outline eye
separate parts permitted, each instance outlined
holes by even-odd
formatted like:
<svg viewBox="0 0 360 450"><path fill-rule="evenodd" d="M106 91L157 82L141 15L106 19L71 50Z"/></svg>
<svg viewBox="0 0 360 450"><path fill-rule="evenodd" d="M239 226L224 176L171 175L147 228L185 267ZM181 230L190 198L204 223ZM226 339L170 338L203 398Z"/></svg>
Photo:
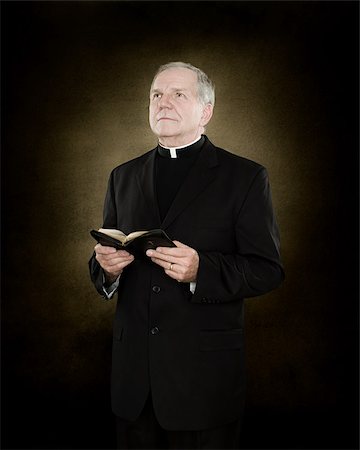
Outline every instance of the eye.
<svg viewBox="0 0 360 450"><path fill-rule="evenodd" d="M186 96L181 92L176 92L176 97L181 98Z"/></svg>
<svg viewBox="0 0 360 450"><path fill-rule="evenodd" d="M159 99L161 96L161 94L159 93L154 93L152 96L153 99Z"/></svg>

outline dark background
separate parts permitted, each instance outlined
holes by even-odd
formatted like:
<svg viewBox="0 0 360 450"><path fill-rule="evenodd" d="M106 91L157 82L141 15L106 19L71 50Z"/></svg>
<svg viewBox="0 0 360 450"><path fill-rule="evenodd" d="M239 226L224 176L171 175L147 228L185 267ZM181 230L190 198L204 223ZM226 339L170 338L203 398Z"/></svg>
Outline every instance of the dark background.
<svg viewBox="0 0 360 450"><path fill-rule="evenodd" d="M358 2L1 2L2 36L2 389L2 448L113 448L115 444L114 423L110 408L109 383L112 318L115 302L102 302L89 282L87 265L93 246L88 230L101 226L102 204L109 172L113 167L150 149L156 144L147 124L147 94L152 77L159 64L180 59L201 67L214 81L218 90L215 114L206 133L215 144L264 164L269 170L275 207L281 231L286 280L279 289L260 298L248 299L246 306L248 397L240 448L358 448L358 18Z"/></svg>

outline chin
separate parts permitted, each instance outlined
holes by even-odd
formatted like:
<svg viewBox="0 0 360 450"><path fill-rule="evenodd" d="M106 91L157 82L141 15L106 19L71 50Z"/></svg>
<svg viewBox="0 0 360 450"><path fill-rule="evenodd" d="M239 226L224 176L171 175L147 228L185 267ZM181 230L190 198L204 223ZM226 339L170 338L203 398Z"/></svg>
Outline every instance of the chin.
<svg viewBox="0 0 360 450"><path fill-rule="evenodd" d="M174 127L166 126L162 126L160 127L156 127L155 134L156 134L160 137L174 137L178 135L179 133L179 131Z"/></svg>

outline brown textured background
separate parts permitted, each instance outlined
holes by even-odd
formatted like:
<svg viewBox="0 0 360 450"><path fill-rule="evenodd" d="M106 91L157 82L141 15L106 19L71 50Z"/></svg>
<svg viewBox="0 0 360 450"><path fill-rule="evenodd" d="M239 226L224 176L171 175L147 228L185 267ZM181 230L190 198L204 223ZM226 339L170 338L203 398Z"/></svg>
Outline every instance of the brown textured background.
<svg viewBox="0 0 360 450"><path fill-rule="evenodd" d="M282 251L287 278L281 288L265 296L247 301L246 314L248 400L241 448L355 448L357 444L358 355L357 334L357 192L358 2L2 2L2 448L110 448L114 446L113 419L110 411L109 380L112 317L115 303L102 302L89 282L87 264L94 245L88 230L101 225L103 201L109 172L115 166L152 148L156 142L147 125L147 93L154 72L161 63L181 59L203 68L216 83L217 103L207 134L215 144L265 165L269 169L273 198L282 237Z"/></svg>

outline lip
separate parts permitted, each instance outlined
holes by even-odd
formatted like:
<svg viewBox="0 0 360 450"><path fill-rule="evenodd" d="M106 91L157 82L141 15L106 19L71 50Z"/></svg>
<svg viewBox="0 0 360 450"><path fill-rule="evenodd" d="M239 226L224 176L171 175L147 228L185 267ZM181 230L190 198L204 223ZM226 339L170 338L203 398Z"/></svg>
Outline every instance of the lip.
<svg viewBox="0 0 360 450"><path fill-rule="evenodd" d="M158 121L165 120L175 121L176 120L171 118L165 117L161 117L163 118L159 118Z"/></svg>

